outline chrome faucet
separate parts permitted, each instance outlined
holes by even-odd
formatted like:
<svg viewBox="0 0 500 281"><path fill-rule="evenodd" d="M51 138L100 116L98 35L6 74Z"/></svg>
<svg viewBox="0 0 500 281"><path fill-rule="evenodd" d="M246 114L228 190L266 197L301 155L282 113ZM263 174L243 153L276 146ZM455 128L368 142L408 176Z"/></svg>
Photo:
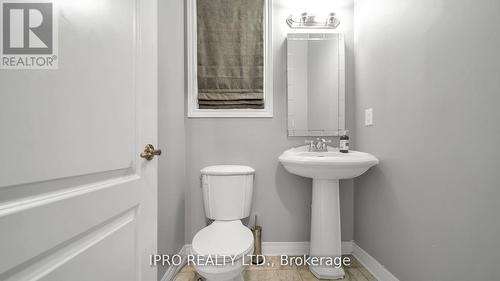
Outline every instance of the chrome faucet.
<svg viewBox="0 0 500 281"><path fill-rule="evenodd" d="M327 140L323 138L322 139L318 138L317 137L316 141L312 140L307 140L305 141L308 146L308 151L311 152L327 152L328 150L328 143L331 143L331 140Z"/></svg>

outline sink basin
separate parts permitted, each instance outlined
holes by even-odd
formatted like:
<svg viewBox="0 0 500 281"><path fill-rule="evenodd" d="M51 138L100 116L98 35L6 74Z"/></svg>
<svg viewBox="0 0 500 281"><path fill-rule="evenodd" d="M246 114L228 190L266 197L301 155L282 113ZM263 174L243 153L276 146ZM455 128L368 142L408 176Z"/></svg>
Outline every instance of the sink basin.
<svg viewBox="0 0 500 281"><path fill-rule="evenodd" d="M286 151L278 158L288 172L301 176L318 179L347 179L356 177L364 173L372 166L378 164L378 159L372 155L364 152L352 151L348 153L340 153L337 148L329 147L327 152L307 152L307 146L302 146L297 148L293 148Z"/></svg>
<svg viewBox="0 0 500 281"><path fill-rule="evenodd" d="M305 177L313 178L312 189L311 233L310 252L311 257L328 257L333 259L342 256L341 241L340 215L339 192L339 180L353 178L361 175L379 162L377 158L370 154L362 152L352 151L348 153L340 153L336 148L328 147L329 152L308 152L308 146L303 146L290 149L282 153L279 160L288 172ZM330 265L310 265L309 269L318 279L336 279L343 278L345 274L342 267L333 267Z"/></svg>

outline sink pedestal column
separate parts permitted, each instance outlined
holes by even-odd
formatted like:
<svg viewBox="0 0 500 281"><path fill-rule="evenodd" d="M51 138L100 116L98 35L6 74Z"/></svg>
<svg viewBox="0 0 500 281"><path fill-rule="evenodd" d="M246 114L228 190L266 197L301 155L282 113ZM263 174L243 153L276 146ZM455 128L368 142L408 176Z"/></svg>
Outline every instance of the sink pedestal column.
<svg viewBox="0 0 500 281"><path fill-rule="evenodd" d="M330 257L334 259L341 256L341 239L340 216L339 193L339 180L313 179L312 204L311 232L310 253L310 257ZM343 278L345 273L342 267L337 268L333 265L311 266L310 264L309 269L318 279L336 279ZM338 263L338 259L335 261Z"/></svg>

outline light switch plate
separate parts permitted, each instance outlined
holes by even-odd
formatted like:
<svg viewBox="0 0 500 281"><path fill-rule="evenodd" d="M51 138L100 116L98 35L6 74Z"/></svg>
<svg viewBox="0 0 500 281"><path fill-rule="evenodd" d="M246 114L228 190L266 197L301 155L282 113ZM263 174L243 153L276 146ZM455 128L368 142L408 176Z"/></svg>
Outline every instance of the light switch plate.
<svg viewBox="0 0 500 281"><path fill-rule="evenodd" d="M365 109L365 126L372 126L373 124L373 108L367 108L369 109Z"/></svg>

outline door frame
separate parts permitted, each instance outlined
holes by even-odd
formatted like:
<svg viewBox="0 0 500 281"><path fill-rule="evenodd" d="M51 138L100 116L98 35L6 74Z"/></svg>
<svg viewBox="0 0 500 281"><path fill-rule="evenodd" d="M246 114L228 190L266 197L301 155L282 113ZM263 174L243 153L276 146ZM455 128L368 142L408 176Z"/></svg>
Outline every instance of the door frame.
<svg viewBox="0 0 500 281"><path fill-rule="evenodd" d="M145 146L150 143L158 145L158 111L157 107L158 101L158 70L157 66L158 62L158 21L157 17L158 5L158 0L136 0L136 14L135 25L136 51L137 55L136 62L136 96L139 100L136 104L137 119L138 139L136 143L136 157L138 158L136 162L141 167L136 167L137 174L142 178L147 179L147 183L143 187L149 189L145 192L140 192L144 196L154 196L152 204L144 206L138 211L151 214L151 216L142 216L143 224L151 227L139 227L138 241L148 241L148 245L143 245L138 249L141 257L141 271L138 280L149 281L157 280L157 268L149 265L149 256L157 252L157 216L158 160L146 161L138 156Z"/></svg>

